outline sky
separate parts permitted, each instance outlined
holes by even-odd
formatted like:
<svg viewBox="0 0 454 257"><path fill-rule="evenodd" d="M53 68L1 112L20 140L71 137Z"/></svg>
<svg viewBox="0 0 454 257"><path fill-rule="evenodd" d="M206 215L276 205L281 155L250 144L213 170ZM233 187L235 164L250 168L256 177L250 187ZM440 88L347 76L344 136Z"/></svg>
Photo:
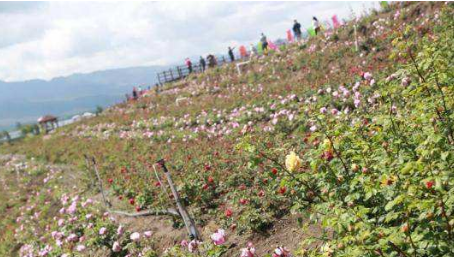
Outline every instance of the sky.
<svg viewBox="0 0 454 257"><path fill-rule="evenodd" d="M164 1L162 2L0 2L0 80L9 82L36 79L48 80L55 77L101 70L139 66L176 64L183 63L186 57L227 52L227 46L238 46L257 42L262 31L271 39L286 38L286 30L291 28L295 18L305 27L310 26L312 15L322 20L328 20L334 13L340 18L350 18L353 12L358 16L366 10L379 7L377 2L269 2L265 1L245 2L180 2Z"/></svg>

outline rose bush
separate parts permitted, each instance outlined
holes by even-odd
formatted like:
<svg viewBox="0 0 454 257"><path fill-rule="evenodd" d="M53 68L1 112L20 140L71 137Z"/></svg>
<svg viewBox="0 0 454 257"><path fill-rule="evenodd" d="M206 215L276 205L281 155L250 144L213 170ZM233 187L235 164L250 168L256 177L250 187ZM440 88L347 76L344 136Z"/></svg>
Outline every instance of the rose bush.
<svg viewBox="0 0 454 257"><path fill-rule="evenodd" d="M237 76L234 66L225 66L171 85L162 94L143 97L137 101L114 106L95 118L61 128L47 139L32 137L5 147L1 151L27 154L48 162L71 164L88 171L83 154L96 157L108 196L132 212L174 206L165 177L158 179L152 166L157 159L165 158L182 199L201 228L213 223L225 229L223 235L217 234L214 245L209 234L203 242L192 240L166 250L168 256L218 256L222 254L253 255L264 252L271 256L290 256L289 250L280 245L267 246L267 251L245 244L229 250L229 234L245 237L267 233L284 216L303 215L323 229L317 237L305 240L299 249L289 248L295 256L448 256L452 255L453 201L453 149L452 30L452 3L402 3L350 22L338 30L327 30L320 37L308 39L301 47L293 45L252 62L247 74ZM143 231L128 231L104 215L100 206L86 203L85 196L73 193L76 188L65 186L56 192L33 181L53 181L47 168L30 168L25 164L16 166L25 187L30 184L30 192L8 185L12 192L27 195L26 204L14 201L17 197L9 192L0 206L12 217L2 223L0 235L10 243L1 250L22 245L22 252L47 255L69 253L87 255L101 249L112 255L137 254L156 254L152 234L150 239ZM98 190L93 173L82 173L77 189L93 194ZM359 52L355 50L353 25L366 28L358 32ZM188 97L188 101L181 106L174 104L178 97ZM7 173L7 181L14 181L16 171ZM181 228L182 222L176 218L173 226ZM63 203L59 197L65 194L69 197ZM46 243L34 244L42 237ZM62 185L56 179L51 185ZM41 187L52 191L34 190ZM27 224L20 230L24 218ZM19 229L20 233L5 232Z"/></svg>

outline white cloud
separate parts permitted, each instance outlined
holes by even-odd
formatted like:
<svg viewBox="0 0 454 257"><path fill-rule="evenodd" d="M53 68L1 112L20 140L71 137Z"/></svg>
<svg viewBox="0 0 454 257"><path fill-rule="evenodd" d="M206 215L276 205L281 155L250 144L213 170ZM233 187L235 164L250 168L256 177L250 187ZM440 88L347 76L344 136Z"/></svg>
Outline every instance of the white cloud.
<svg viewBox="0 0 454 257"><path fill-rule="evenodd" d="M25 3L11 7L6 3L0 4L0 23L3 36L0 40L0 80L12 81L39 78L44 79L80 72L88 72L105 69L145 65L161 65L181 62L185 57L209 53L224 53L228 45L243 44L257 41L262 30L270 38L285 38L285 31L291 27L293 19L298 19L304 27L310 25L312 14L321 19L328 19L335 13L341 18L350 17L350 7L358 13L365 7L377 6L377 3L346 2L184 2L47 2L43 4Z"/></svg>

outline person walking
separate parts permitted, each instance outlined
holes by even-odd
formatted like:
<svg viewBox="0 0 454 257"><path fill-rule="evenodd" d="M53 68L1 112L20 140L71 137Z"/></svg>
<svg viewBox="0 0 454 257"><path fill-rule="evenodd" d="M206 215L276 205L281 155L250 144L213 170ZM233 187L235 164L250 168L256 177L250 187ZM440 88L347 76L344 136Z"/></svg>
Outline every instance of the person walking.
<svg viewBox="0 0 454 257"><path fill-rule="evenodd" d="M262 47L263 51L265 54L267 53L268 45L267 37L263 34L265 33L261 33L261 37L260 42L262 43Z"/></svg>
<svg viewBox="0 0 454 257"><path fill-rule="evenodd" d="M200 63L201 71L204 72L205 72L206 64L206 63L205 59L201 56L200 55L199 65Z"/></svg>
<svg viewBox="0 0 454 257"><path fill-rule="evenodd" d="M138 93L136 87L133 87L132 95L134 100L137 100L138 98Z"/></svg>
<svg viewBox="0 0 454 257"><path fill-rule="evenodd" d="M251 43L250 46L250 58L251 60L254 56L258 55L258 53L257 49L254 45L254 44Z"/></svg>
<svg viewBox="0 0 454 257"><path fill-rule="evenodd" d="M295 18L293 27L292 29L297 40L299 42L301 39L302 32L301 31L301 25Z"/></svg>
<svg viewBox="0 0 454 257"><path fill-rule="evenodd" d="M215 56L211 54L210 54L207 56L208 66L211 68L215 67L217 64Z"/></svg>
<svg viewBox="0 0 454 257"><path fill-rule="evenodd" d="M159 85L157 82L154 87L156 95L157 94L159 94Z"/></svg>
<svg viewBox="0 0 454 257"><path fill-rule="evenodd" d="M189 58L186 58L186 64L188 68L190 74L191 72L192 74L193 69L192 71L192 63Z"/></svg>
<svg viewBox="0 0 454 257"><path fill-rule="evenodd" d="M236 47L231 48L233 47L228 47L228 54L231 62L234 62L235 61L235 57L233 51L235 48Z"/></svg>
<svg viewBox="0 0 454 257"><path fill-rule="evenodd" d="M235 59L233 51L235 48L236 47L230 48L232 47L228 47L228 54L232 63L233 61L234 63Z"/></svg>
<svg viewBox="0 0 454 257"><path fill-rule="evenodd" d="M313 25L315 32L315 33L317 36L320 31L321 27L320 28L320 23L316 17L314 15L313 20Z"/></svg>

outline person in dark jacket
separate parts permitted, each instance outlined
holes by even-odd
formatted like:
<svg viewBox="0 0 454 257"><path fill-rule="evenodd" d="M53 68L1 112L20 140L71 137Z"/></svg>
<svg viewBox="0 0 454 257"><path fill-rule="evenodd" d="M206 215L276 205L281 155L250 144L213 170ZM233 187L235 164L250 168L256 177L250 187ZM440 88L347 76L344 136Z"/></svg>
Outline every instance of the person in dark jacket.
<svg viewBox="0 0 454 257"><path fill-rule="evenodd" d="M262 47L264 54L267 54L268 48L268 43L267 38L264 33L261 34L261 38L260 40L262 44Z"/></svg>
<svg viewBox="0 0 454 257"><path fill-rule="evenodd" d="M204 72L206 67L206 63L205 59L201 56L200 55L199 65L200 63L201 71Z"/></svg>
<svg viewBox="0 0 454 257"><path fill-rule="evenodd" d="M136 87L133 87L132 95L134 100L137 100L138 98L138 93Z"/></svg>
<svg viewBox="0 0 454 257"><path fill-rule="evenodd" d="M296 20L294 20L293 31L296 38L298 42L299 40L300 42L302 33L301 30L301 24Z"/></svg>
<svg viewBox="0 0 454 257"><path fill-rule="evenodd" d="M230 58L231 62L234 62L235 58L234 56L233 51L235 48L236 47L230 48L232 47L228 47L228 54Z"/></svg>

